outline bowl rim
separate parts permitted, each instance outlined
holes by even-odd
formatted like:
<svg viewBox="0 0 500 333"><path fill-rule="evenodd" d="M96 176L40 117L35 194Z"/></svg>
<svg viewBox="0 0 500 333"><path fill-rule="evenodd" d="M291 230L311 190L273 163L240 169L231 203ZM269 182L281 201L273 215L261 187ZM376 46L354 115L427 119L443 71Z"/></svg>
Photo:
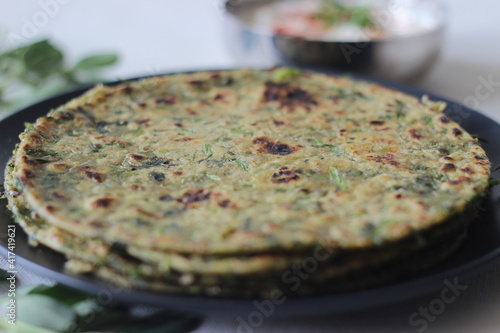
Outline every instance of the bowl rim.
<svg viewBox="0 0 500 333"><path fill-rule="evenodd" d="M286 2L295 0L223 0L223 13L226 18L230 18L245 30L254 34L264 37L284 40L292 42L301 42L325 44L353 44L376 43L381 43L405 40L416 38L420 38L429 35L443 33L449 21L449 11L446 5L440 0L434 0L410 1L415 6L434 6L438 17L437 24L432 28L423 30L422 32L372 40L368 39L354 40L345 40L341 39L337 40L320 39L316 39L297 37L276 34L266 28L253 26L239 17L236 12L241 6L255 5L275 2ZM393 3L389 0L373 0L379 2ZM400 0L398 2L404 2Z"/></svg>

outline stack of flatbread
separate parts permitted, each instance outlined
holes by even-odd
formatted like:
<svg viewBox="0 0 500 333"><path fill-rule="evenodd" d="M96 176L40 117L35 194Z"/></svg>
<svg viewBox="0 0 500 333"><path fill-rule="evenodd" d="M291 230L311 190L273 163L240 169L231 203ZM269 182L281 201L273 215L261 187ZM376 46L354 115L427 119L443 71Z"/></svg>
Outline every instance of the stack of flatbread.
<svg viewBox="0 0 500 333"><path fill-rule="evenodd" d="M243 70L202 72L154 77L113 86L99 86L54 110L27 127L6 170L6 185L9 207L34 244L40 243L68 256L67 270L75 274L92 274L122 285L177 293L267 297L277 290L287 294L308 295L351 290L387 283L434 265L449 256L464 238L470 214L488 186L490 162L478 142L442 112L445 104L411 96L369 83L286 68L268 70Z"/></svg>

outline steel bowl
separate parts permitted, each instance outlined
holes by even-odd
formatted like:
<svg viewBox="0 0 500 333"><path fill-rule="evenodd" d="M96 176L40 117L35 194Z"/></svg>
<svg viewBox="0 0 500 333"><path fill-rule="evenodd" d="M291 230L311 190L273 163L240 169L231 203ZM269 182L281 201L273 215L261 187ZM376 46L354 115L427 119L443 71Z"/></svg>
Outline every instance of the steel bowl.
<svg viewBox="0 0 500 333"><path fill-rule="evenodd" d="M413 15L432 15L436 23L431 29L419 33L379 40L367 41L342 40L338 41L314 40L278 35L268 30L253 26L244 20L242 14L256 6L272 2L289 0L229 0L224 3L225 27L224 31L229 49L242 65L249 67L264 67L278 65L288 65L316 69L329 69L360 73L376 77L399 81L410 81L420 77L428 71L437 60L443 43L446 18L444 7L435 1L409 1L400 0L398 9L391 12L389 1L385 1L388 7L387 12L381 13L380 17L390 20L402 10ZM371 1L371 3L383 4L385 0Z"/></svg>

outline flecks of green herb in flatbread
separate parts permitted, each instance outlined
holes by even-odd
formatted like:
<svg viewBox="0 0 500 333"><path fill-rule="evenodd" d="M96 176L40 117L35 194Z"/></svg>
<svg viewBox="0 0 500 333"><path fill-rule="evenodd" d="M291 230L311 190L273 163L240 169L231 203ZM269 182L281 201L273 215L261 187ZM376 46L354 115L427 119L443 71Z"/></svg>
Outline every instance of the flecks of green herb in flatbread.
<svg viewBox="0 0 500 333"><path fill-rule="evenodd" d="M315 139L309 139L311 140L307 140L312 144L313 147L318 148L325 148L331 151L340 155L346 154L346 151L333 145L329 144L327 144L319 140Z"/></svg>
<svg viewBox="0 0 500 333"><path fill-rule="evenodd" d="M253 135L253 132L247 131L243 129L240 127L238 128L231 129L231 132L238 134L251 135Z"/></svg>
<svg viewBox="0 0 500 333"><path fill-rule="evenodd" d="M398 100L397 102L396 100L396 111L395 109L396 116L399 121L401 121L405 120L406 114L406 107L405 103Z"/></svg>
<svg viewBox="0 0 500 333"><path fill-rule="evenodd" d="M232 161L237 164L239 166L245 171L248 171L249 169L249 164L242 160L237 159Z"/></svg>
<svg viewBox="0 0 500 333"><path fill-rule="evenodd" d="M213 151L210 144L209 145L208 143L203 145L203 150L205 154L208 158L213 156Z"/></svg>
<svg viewBox="0 0 500 333"><path fill-rule="evenodd" d="M144 134L145 132L146 131L142 128L140 127L135 131L134 130L133 135L136 136L140 136Z"/></svg>
<svg viewBox="0 0 500 333"><path fill-rule="evenodd" d="M332 184L336 187L337 191L342 191L347 189L349 187L348 186L345 180L341 179L341 178L338 171L335 167L330 167L329 169L330 177Z"/></svg>
<svg viewBox="0 0 500 333"><path fill-rule="evenodd" d="M221 178L215 175L209 173L205 173L205 175L209 178L213 180L220 181L221 179Z"/></svg>
<svg viewBox="0 0 500 333"><path fill-rule="evenodd" d="M285 67L284 68L280 68L276 71L274 75L274 79L277 81L287 81L299 76L301 72L297 69Z"/></svg>

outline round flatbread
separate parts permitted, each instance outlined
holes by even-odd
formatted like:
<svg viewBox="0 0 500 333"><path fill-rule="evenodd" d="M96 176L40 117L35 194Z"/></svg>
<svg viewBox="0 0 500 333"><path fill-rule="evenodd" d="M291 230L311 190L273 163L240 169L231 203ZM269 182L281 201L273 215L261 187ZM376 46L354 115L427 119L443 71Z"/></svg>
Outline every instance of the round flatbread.
<svg viewBox="0 0 500 333"><path fill-rule="evenodd" d="M6 186L9 206L31 238L68 255L75 271L89 269L96 274L118 280L151 281L151 286L169 284L173 290L185 290L186 274L195 276L188 289L232 294L251 281L278 281L285 268L302 263L319 246L331 253L331 258L320 267L314 281L340 279L354 272L371 272L359 281L374 280L373 271L382 267L387 272L400 272L402 258L426 253L423 268L452 252L466 230L468 220L460 217L468 213L487 189L491 164L477 141L443 113L445 104L411 96L366 82L285 68L270 70L242 70L201 72L149 78L110 87L99 86L40 118L24 132L6 171ZM315 282L311 290L322 291L321 282ZM252 285L251 294L259 294L259 287ZM346 283L341 289L349 289L357 283ZM263 289L270 290L279 282L273 282ZM433 248L437 255L431 260Z"/></svg>

